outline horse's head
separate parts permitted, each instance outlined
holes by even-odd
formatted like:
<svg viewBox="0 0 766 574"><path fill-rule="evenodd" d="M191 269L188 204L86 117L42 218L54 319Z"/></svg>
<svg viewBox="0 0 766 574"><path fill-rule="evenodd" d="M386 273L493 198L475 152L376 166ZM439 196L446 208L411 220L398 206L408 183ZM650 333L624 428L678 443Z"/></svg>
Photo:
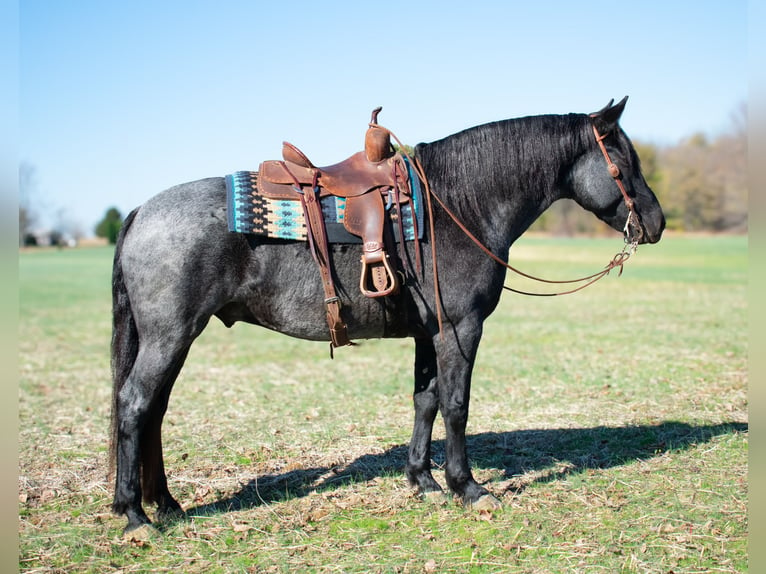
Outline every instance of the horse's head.
<svg viewBox="0 0 766 574"><path fill-rule="evenodd" d="M665 219L659 202L642 175L638 156L632 144L618 124L627 100L627 96L615 106L612 101L603 109L588 116L592 124L588 129L588 137L592 144L588 147L588 151L577 160L572 171L571 188L574 200L616 230L625 232L627 242L656 243L660 238L665 226ZM631 205L638 221L634 218L627 224ZM599 139L603 144L603 150L599 143ZM609 165L610 159L614 166Z"/></svg>

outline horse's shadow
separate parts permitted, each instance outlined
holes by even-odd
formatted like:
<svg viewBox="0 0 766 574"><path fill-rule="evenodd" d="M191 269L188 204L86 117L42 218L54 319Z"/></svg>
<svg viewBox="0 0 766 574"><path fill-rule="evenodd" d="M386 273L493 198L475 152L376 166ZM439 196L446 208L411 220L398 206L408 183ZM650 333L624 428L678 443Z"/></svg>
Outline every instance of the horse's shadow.
<svg viewBox="0 0 766 574"><path fill-rule="evenodd" d="M670 450L681 450L705 442L719 435L748 431L747 423L733 422L710 425L693 425L677 422L664 422L656 425L526 430L499 433L489 432L466 436L473 469L497 469L501 472L505 490L517 492L536 482L549 482L588 469L603 469L648 459ZM362 482L393 473L402 474L407 458L407 445L397 445L380 454L365 454L344 467L317 467L300 469L278 474L263 475L253 479L238 492L216 502L191 508L187 512L187 516L207 515L250 508L287 499L305 496L312 492L332 490L350 482ZM434 465L438 467L444 463L443 440L433 442L432 451Z"/></svg>

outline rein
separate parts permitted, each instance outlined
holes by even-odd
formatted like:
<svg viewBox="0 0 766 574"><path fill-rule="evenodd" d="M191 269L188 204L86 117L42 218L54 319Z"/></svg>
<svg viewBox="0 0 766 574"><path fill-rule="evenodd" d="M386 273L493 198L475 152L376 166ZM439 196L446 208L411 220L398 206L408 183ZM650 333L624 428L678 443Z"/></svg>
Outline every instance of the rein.
<svg viewBox="0 0 766 574"><path fill-rule="evenodd" d="M594 124L592 127L596 141L606 161L608 170L618 187L628 210L628 216L623 230L625 244L621 252L616 254L603 270L584 277L568 280L550 280L534 276L521 271L504 261L483 244L459 219L432 190L419 159L412 159L406 152L402 143L394 133L380 125L375 125L387 131L400 146L400 151L414 167L418 176L424 184L429 216L429 229L431 240L432 261L435 301L439 331L443 335L443 326L437 265L432 202L432 197L465 235L488 256L497 263L520 276L539 282L549 284L569 284L584 283L567 291L551 293L537 293L522 291L503 284L503 289L522 295L546 297L572 294L585 288L607 275L614 269L619 267L618 278L622 273L624 264L636 252L638 244L643 234L633 201L629 196L622 181L620 169L611 159L604 142L608 134L600 134ZM637 233L631 240L630 233L631 227L637 229Z"/></svg>

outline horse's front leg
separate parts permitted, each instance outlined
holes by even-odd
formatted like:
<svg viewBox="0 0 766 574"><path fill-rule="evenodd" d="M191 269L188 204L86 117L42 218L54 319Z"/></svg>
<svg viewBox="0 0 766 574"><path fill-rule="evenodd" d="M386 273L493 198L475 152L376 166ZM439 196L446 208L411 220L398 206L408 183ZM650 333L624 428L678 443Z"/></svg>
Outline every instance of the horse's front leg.
<svg viewBox="0 0 766 574"><path fill-rule="evenodd" d="M481 325L470 328L464 327L446 336L446 341L440 343L437 357L439 376L439 408L443 418L446 432L445 451L445 476L449 488L462 498L464 505L478 509L495 509L501 506L499 501L475 481L468 462L465 433L468 417L472 371L481 334Z"/></svg>
<svg viewBox="0 0 766 574"><path fill-rule="evenodd" d="M413 432L409 447L409 453L406 468L406 474L411 485L416 486L421 494L427 496L431 493L443 493L442 489L432 476L431 469L431 444L433 424L439 405L436 352L431 339L416 339L414 376L415 384L413 399L415 411L415 416Z"/></svg>

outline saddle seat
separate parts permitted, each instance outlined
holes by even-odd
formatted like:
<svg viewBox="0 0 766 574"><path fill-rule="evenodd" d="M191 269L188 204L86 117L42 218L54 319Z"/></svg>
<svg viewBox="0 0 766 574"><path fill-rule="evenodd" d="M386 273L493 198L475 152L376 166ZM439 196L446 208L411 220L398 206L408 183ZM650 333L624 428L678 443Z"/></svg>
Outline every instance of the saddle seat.
<svg viewBox="0 0 766 574"><path fill-rule="evenodd" d="M283 141L282 160L269 160L262 162L259 168L259 187L262 194L273 199L301 199L312 252L319 266L325 288L328 322L334 346L350 343L345 335L345 326L339 318L339 307L331 311L330 306L339 305L332 280L327 242L319 199L330 195L345 198L344 226L349 232L362 238L363 245L360 290L366 297L382 297L396 293L399 288L399 278L393 261L385 249L386 211L383 196L400 204L408 202L410 192L407 167L401 155L395 152L391 145L389 132L377 125L377 115L381 108L375 108L365 138L365 149L336 164L318 168L296 146Z"/></svg>
<svg viewBox="0 0 766 574"><path fill-rule="evenodd" d="M338 163L324 167L316 167L292 144L283 142L283 160L269 160L262 162L259 170L264 194L275 199L295 199L295 185L306 186L318 185L320 197L332 195L347 198L360 196L376 188L392 187L396 184L393 175L397 159L395 155L378 162L370 162L363 150Z"/></svg>

